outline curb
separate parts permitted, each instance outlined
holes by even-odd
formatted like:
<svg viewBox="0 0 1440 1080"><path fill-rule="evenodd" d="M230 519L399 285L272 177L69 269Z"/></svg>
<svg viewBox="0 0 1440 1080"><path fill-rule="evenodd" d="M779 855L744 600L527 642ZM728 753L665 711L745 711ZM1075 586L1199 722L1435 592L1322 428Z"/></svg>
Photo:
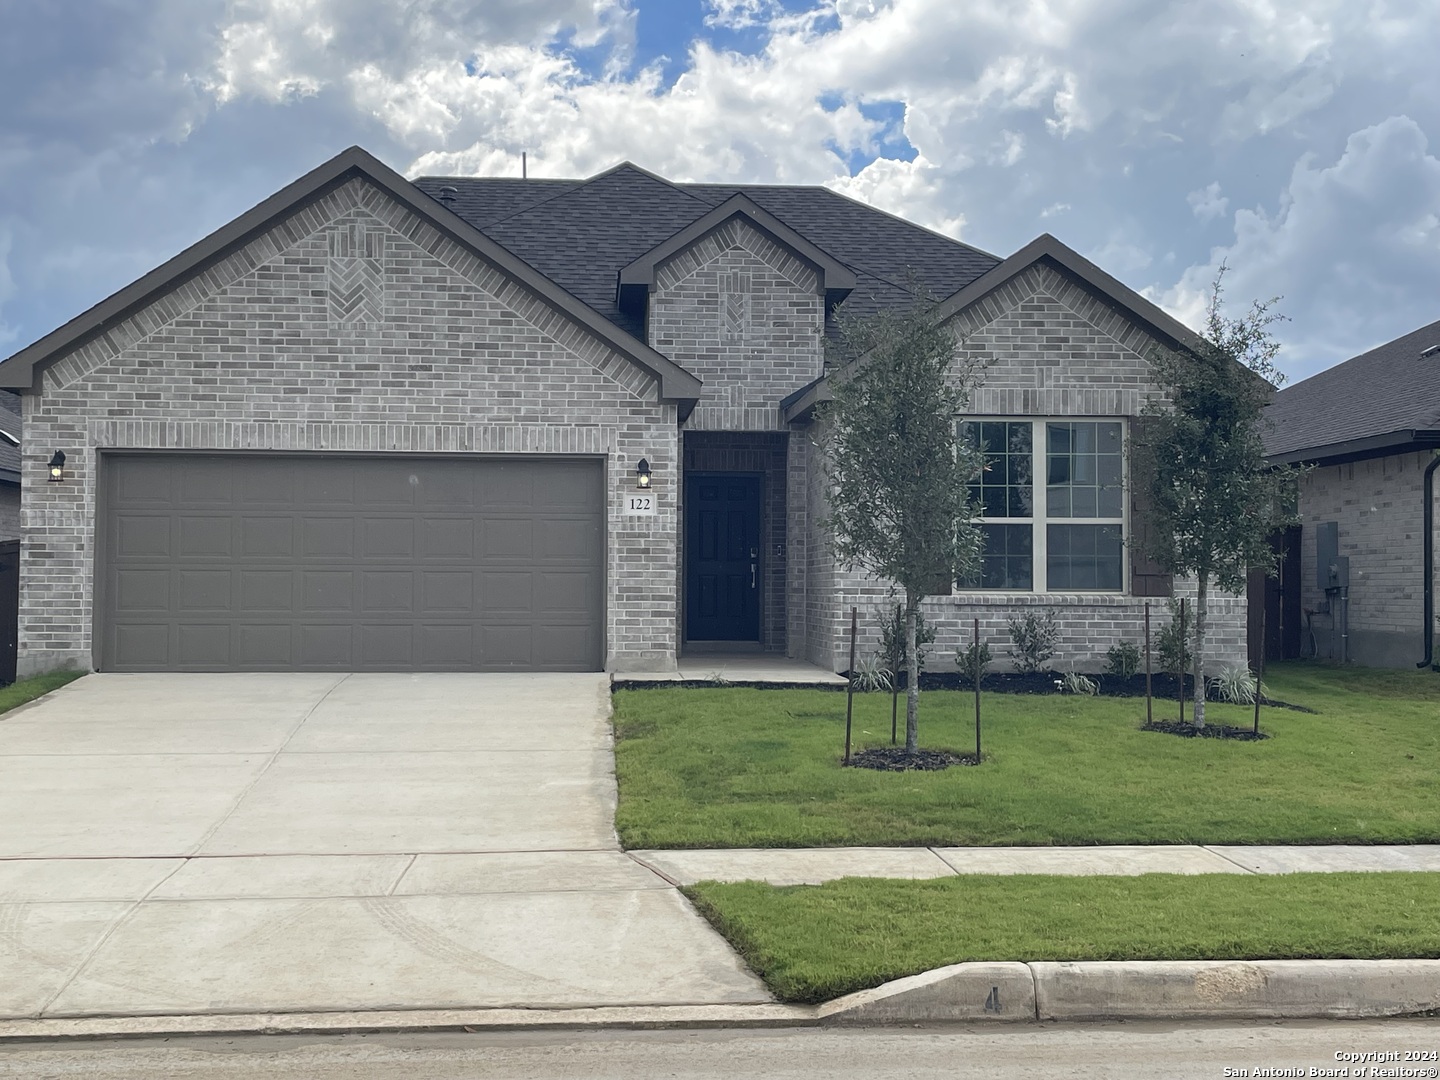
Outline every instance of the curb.
<svg viewBox="0 0 1440 1080"><path fill-rule="evenodd" d="M766 1028L1003 1022L1138 1020L1351 1019L1440 1014L1440 960L1259 960L1255 961L1151 961L1056 963L962 963L907 977L814 1006L780 1004L649 1006L554 1009L515 1008L55 1018L0 1020L0 1042L228 1035L534 1031L564 1029Z"/></svg>

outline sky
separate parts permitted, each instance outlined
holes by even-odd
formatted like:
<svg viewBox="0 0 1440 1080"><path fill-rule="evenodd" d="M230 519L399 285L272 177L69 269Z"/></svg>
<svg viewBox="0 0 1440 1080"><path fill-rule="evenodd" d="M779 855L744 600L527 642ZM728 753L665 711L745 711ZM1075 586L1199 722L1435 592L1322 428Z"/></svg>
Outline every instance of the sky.
<svg viewBox="0 0 1440 1080"><path fill-rule="evenodd" d="M523 151L533 177L585 177L625 159L676 180L823 184L1004 257L1047 231L1197 329L1221 264L1229 313L1278 295L1280 366L1292 382L1440 317L1440 6L1426 0L494 0L0 0L0 357L43 336L351 144L359 144L406 175L518 175Z"/></svg>

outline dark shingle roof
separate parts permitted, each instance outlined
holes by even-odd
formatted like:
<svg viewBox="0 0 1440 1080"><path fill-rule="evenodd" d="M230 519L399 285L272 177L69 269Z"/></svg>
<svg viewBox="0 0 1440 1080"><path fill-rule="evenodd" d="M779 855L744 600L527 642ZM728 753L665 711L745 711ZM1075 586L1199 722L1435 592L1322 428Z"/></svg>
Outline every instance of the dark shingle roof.
<svg viewBox="0 0 1440 1080"><path fill-rule="evenodd" d="M456 189L449 208L624 329L640 335L644 328L615 305L618 271L731 197L740 193L856 272L857 286L845 303L846 312L862 317L909 300L904 287L908 269L914 269L929 292L944 298L983 274L1001 261L994 256L818 186L790 186L672 183L626 163L587 181L444 178L424 177L413 181L418 188L435 198L446 185Z"/></svg>
<svg viewBox="0 0 1440 1080"><path fill-rule="evenodd" d="M0 429L18 439L22 439L21 401L17 395L0 390ZM13 446L5 439L0 439L0 474L18 474L21 467L21 452L19 447Z"/></svg>
<svg viewBox="0 0 1440 1080"><path fill-rule="evenodd" d="M1270 456L1292 455L1392 435L1408 437L1409 432L1440 433L1440 352L1421 359L1421 352L1440 343L1440 320L1279 391L1266 412L1271 426L1265 442Z"/></svg>

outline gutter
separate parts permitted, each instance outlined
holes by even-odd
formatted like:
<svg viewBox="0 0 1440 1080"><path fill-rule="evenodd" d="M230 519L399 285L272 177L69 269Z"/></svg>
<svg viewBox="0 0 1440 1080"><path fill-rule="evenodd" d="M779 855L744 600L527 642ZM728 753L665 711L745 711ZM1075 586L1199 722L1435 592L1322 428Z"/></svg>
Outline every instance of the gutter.
<svg viewBox="0 0 1440 1080"><path fill-rule="evenodd" d="M1422 669L1432 666L1434 662L1434 487L1434 476L1440 465L1440 451L1438 451L1423 473L1423 521L1422 558L1424 659L1415 666Z"/></svg>

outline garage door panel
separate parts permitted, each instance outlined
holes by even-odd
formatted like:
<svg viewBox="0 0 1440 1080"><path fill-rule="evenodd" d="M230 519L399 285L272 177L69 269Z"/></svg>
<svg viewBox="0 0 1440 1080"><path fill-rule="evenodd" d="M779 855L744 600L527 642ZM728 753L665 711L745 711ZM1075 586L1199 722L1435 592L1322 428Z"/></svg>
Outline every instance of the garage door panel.
<svg viewBox="0 0 1440 1080"><path fill-rule="evenodd" d="M125 614L156 612L166 612L170 610L170 596L171 570L164 568L149 569L127 569L120 572L116 579L115 605L117 612Z"/></svg>
<svg viewBox="0 0 1440 1080"><path fill-rule="evenodd" d="M595 670L601 666L603 639L603 472L598 459L370 457L329 455L106 455L102 481L107 515L97 616L103 669L125 670Z"/></svg>
<svg viewBox="0 0 1440 1080"><path fill-rule="evenodd" d="M421 590L421 614L425 616L458 612L469 613L475 606L474 573L468 570L454 571L420 570Z"/></svg>
<svg viewBox="0 0 1440 1080"><path fill-rule="evenodd" d="M116 517L114 527L114 541L116 554L128 559L160 558L168 559L171 552L172 522L170 518L146 514L126 513Z"/></svg>
<svg viewBox="0 0 1440 1080"><path fill-rule="evenodd" d="M235 668L255 670L285 670L295 665L292 650L293 627L288 623L242 623L236 626L235 639Z"/></svg>
<svg viewBox="0 0 1440 1080"><path fill-rule="evenodd" d="M142 623L125 621L116 623L113 629L115 663L118 667L128 670L164 670L172 665L170 650L170 638L171 626L167 623Z"/></svg>
<svg viewBox="0 0 1440 1080"><path fill-rule="evenodd" d="M349 517L329 517L307 516L301 520L302 557L307 560L350 559L355 556L355 521Z"/></svg>
<svg viewBox="0 0 1440 1080"><path fill-rule="evenodd" d="M180 669L207 670L227 669L234 666L231 651L232 626L227 623L183 623L178 627L177 646Z"/></svg>
<svg viewBox="0 0 1440 1080"><path fill-rule="evenodd" d="M238 571L239 587L238 612L241 616L280 612L289 613L295 606L294 572L289 570L258 570L242 569Z"/></svg>
<svg viewBox="0 0 1440 1080"><path fill-rule="evenodd" d="M174 571L177 589L176 610L183 614L205 612L229 612L234 607L232 570L227 569Z"/></svg>
<svg viewBox="0 0 1440 1080"><path fill-rule="evenodd" d="M471 518L449 518L425 517L419 522L417 558L421 561L471 562L475 557L476 522Z"/></svg>
<svg viewBox="0 0 1440 1080"><path fill-rule="evenodd" d="M185 514L178 518L176 532L177 541L176 555L183 559L205 559L228 560L234 556L234 520L230 512L203 514Z"/></svg>
<svg viewBox="0 0 1440 1080"><path fill-rule="evenodd" d="M298 641L299 652L297 663L299 667L341 670L359 666L354 651L354 628L351 624L323 623L302 623L299 628Z"/></svg>
<svg viewBox="0 0 1440 1080"><path fill-rule="evenodd" d="M359 530L361 538L359 555L363 559L399 559L411 562L415 557L415 521L408 517L367 517L361 519Z"/></svg>
<svg viewBox="0 0 1440 1080"><path fill-rule="evenodd" d="M238 554L241 559L292 559L297 555L295 541L295 519L290 516L253 515L240 518L240 549Z"/></svg>
<svg viewBox="0 0 1440 1080"><path fill-rule="evenodd" d="M349 570L307 570L300 572L302 597L301 608L306 613L331 612L349 614L355 606L355 573Z"/></svg>

